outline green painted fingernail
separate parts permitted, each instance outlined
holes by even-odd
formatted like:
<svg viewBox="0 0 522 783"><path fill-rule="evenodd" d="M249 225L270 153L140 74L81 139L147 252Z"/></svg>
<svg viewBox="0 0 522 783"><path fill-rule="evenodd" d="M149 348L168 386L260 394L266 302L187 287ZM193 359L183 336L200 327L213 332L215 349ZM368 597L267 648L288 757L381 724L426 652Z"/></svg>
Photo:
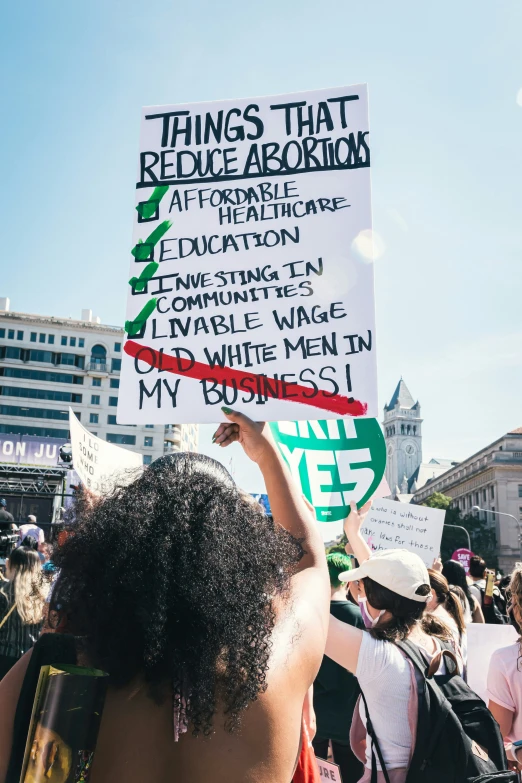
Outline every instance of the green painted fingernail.
<svg viewBox="0 0 522 783"><path fill-rule="evenodd" d="M214 443L215 439L216 441L217 432L213 434L212 439L212 443Z"/></svg>
<svg viewBox="0 0 522 783"><path fill-rule="evenodd" d="M225 414L229 414L233 413L233 410L227 407L222 407L221 409Z"/></svg>

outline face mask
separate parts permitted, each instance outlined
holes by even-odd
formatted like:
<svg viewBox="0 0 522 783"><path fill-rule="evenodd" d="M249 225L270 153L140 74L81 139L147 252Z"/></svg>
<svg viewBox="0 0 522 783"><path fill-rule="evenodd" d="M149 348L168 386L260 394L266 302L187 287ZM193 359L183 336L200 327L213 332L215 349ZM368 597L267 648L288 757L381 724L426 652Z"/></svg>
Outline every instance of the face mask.
<svg viewBox="0 0 522 783"><path fill-rule="evenodd" d="M358 597L358 602L364 624L366 628L373 628L379 621L385 612L387 610L381 610L376 618L372 618L368 611L367 606L367 597Z"/></svg>

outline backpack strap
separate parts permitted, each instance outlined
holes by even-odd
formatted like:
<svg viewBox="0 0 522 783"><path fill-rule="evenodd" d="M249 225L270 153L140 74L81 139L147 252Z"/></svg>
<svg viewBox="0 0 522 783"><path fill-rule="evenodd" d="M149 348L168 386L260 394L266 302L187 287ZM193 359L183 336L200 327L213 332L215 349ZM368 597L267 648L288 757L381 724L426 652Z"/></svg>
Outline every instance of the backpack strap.
<svg viewBox="0 0 522 783"><path fill-rule="evenodd" d="M28 732L30 724L35 694L41 667L47 665L71 664L75 665L77 661L76 643L74 636L50 633L42 635L32 649L30 659L21 689L15 714L13 728L13 739L10 760L5 783L19 783L21 774Z"/></svg>
<svg viewBox="0 0 522 783"><path fill-rule="evenodd" d="M390 779L387 770L379 743L373 727L364 693L361 690L361 696L365 707L366 719L366 727L368 735L371 739L372 745L372 758L371 783L377 783L377 764L375 754L376 750L379 761L386 783L390 783Z"/></svg>
<svg viewBox="0 0 522 783"><path fill-rule="evenodd" d="M442 657L446 655L454 662L457 673L458 667L456 657L452 649L441 642L442 648L429 665L425 660L418 647L411 642L407 640L395 643L401 650L413 663L422 678L423 682L418 677L419 709L419 726L421 722L421 708L428 706L425 690L429 690L429 697L436 697L440 703L437 722L431 727L428 736L423 725L423 737L420 745L424 747L419 764L420 772L424 770L436 747L447 717L452 708L450 703L443 695L434 677L435 673L439 668ZM430 674L431 666L436 657L437 663L435 670Z"/></svg>

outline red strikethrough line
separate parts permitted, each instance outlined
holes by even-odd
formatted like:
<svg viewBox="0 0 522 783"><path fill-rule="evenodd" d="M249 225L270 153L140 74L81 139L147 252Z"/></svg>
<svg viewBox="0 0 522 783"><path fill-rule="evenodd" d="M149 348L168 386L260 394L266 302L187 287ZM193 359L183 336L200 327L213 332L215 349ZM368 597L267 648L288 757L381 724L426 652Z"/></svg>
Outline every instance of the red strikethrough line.
<svg viewBox="0 0 522 783"><path fill-rule="evenodd" d="M166 355L154 349L131 340L127 340L124 345L124 351L129 355L153 367L179 375L199 380L214 380L218 383L245 392L251 391L251 386L240 386L241 382L247 381L256 385L256 389L266 389L267 383L272 389L266 393L266 397L297 403L343 415L356 417L365 415L368 407L366 403L338 394L330 396L321 390L311 398L311 389L288 381L286 382L251 372L216 366L212 368L207 364L196 362L191 366L189 360Z"/></svg>

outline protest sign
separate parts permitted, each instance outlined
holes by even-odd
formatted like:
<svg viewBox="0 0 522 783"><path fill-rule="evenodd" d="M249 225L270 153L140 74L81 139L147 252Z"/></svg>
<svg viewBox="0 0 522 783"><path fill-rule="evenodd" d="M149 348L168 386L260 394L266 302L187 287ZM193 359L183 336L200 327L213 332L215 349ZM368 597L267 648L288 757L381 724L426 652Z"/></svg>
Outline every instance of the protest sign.
<svg viewBox="0 0 522 783"><path fill-rule="evenodd" d="M217 422L223 418L220 406L230 406L258 421L379 415L377 410L368 113L365 84L275 97L144 108L142 116L139 165L127 305L126 333L118 408L119 423Z"/></svg>
<svg viewBox="0 0 522 783"><path fill-rule="evenodd" d="M355 419L347 418L342 420L304 421L290 421L270 423L271 430L281 452L302 492L314 507L324 541L331 541L342 533L344 520L348 514L351 500L361 505L374 495L382 480L386 463L386 449L382 430L377 420L372 418Z"/></svg>
<svg viewBox="0 0 522 783"><path fill-rule="evenodd" d="M465 548L462 548L457 550L452 554L451 559L460 563L464 568L467 574L469 574L470 562L471 558L475 555L470 550Z"/></svg>
<svg viewBox="0 0 522 783"><path fill-rule="evenodd" d="M96 495L101 495L109 491L116 484L127 484L136 478L142 468L143 459L141 455L106 442L94 435L84 428L72 410L69 408L69 425L74 469L80 478L84 486Z"/></svg>
<svg viewBox="0 0 522 783"><path fill-rule="evenodd" d="M366 539L373 551L388 549L406 549L417 553L428 567L432 566L434 559L439 556L445 514L443 510L384 499L379 499L374 502L361 528L361 532Z"/></svg>
<svg viewBox="0 0 522 783"><path fill-rule="evenodd" d="M317 764L319 769L319 774L321 781L330 781L333 783L342 783L342 779L339 766L335 764L316 757Z"/></svg>
<svg viewBox="0 0 522 783"><path fill-rule="evenodd" d="M467 662L468 684L482 699L488 702L487 687L487 676L492 655L498 649L514 644L518 640L518 635L514 627L510 625L495 625L494 628L490 625L482 623L467 624L467 640L468 658Z"/></svg>

